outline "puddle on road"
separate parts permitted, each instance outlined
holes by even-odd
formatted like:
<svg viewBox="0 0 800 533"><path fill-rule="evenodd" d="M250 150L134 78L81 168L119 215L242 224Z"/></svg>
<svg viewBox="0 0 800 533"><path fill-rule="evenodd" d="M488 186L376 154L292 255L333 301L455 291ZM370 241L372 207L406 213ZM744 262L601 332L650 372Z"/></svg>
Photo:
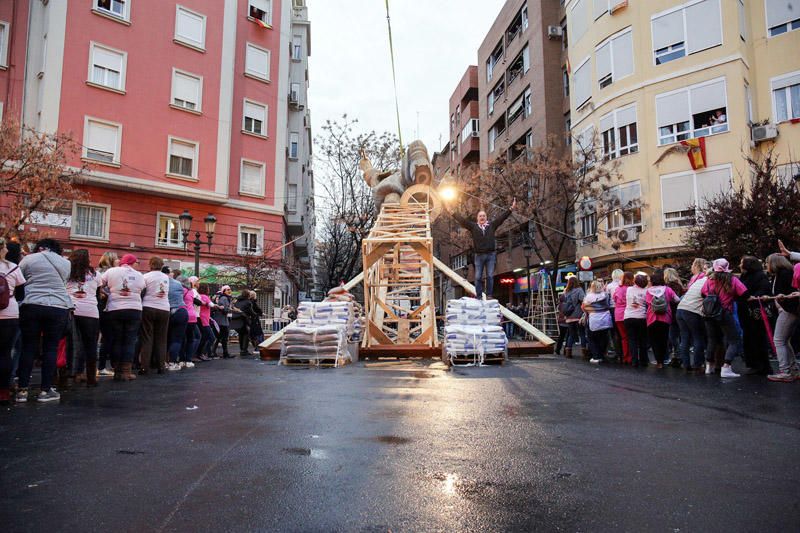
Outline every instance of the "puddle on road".
<svg viewBox="0 0 800 533"><path fill-rule="evenodd" d="M448 496L452 496L459 495L464 497L473 496L484 494L495 485L493 482L462 478L458 474L452 473L437 472L427 476L427 477L440 483L442 492Z"/></svg>
<svg viewBox="0 0 800 533"><path fill-rule="evenodd" d="M412 376L417 379L425 379L434 378L438 377L438 375L428 371L414 371L416 372L412 372Z"/></svg>
<svg viewBox="0 0 800 533"><path fill-rule="evenodd" d="M319 459L327 458L327 454L324 450L308 448L296 447L290 447L288 448L283 448L284 452L290 455L299 456L310 457L314 458Z"/></svg>
<svg viewBox="0 0 800 533"><path fill-rule="evenodd" d="M377 436L372 438L373 441L384 444L398 445L403 444L407 444L411 442L410 438L401 437L393 435L385 435L381 436Z"/></svg>
<svg viewBox="0 0 800 533"><path fill-rule="evenodd" d="M146 453L147 452L136 450L117 450L116 452L117 454L128 455L142 455Z"/></svg>

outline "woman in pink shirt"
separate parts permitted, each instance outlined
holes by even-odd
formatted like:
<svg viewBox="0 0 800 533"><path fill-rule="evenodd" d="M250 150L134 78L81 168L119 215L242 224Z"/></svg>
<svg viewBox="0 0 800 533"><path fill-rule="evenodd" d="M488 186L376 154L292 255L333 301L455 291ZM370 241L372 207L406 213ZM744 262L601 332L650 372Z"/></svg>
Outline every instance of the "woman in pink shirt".
<svg viewBox="0 0 800 533"><path fill-rule="evenodd" d="M623 364L630 365L632 361L628 338L624 323L624 319L626 304L626 295L628 288L634 284L634 276L632 272L624 272L619 287L616 288L612 296L614 303L614 319L615 327L621 340L622 350L622 357L620 361Z"/></svg>
<svg viewBox="0 0 800 533"><path fill-rule="evenodd" d="M97 294L99 283L99 278L92 267L88 250L84 249L77 249L70 254L71 272L66 285L67 290L74 306L74 321L76 334L72 338L72 346L77 355L75 363L75 383L86 382L88 386L96 386L97 356L97 350L100 324Z"/></svg>
<svg viewBox="0 0 800 533"><path fill-rule="evenodd" d="M667 354L670 328L673 320L672 311L672 304L681 301L672 289L665 285L664 273L663 269L656 269L650 276L651 286L647 288L646 299L647 308L646 317L649 342L656 358L657 368L663 368L663 364Z"/></svg>
<svg viewBox="0 0 800 533"><path fill-rule="evenodd" d="M713 374L715 370L714 355L717 347L724 343L726 347L724 364L720 376L730 378L740 376L731 368L731 363L737 354L740 341L740 335L733 316L733 308L734 300L746 297L748 291L744 284L737 278L733 276L727 260L722 257L713 261L712 273L701 291L702 297L717 296L722 312L716 317L706 316L705 322L708 340L708 345L706 353L706 374Z"/></svg>
<svg viewBox="0 0 800 533"><path fill-rule="evenodd" d="M210 324L211 312L212 308L215 307L208 295L209 291L208 283L200 283L198 289L200 303L199 312L199 320L201 336L199 345L197 349L197 355L200 360L206 361L211 358L208 353L210 350L213 335Z"/></svg>
<svg viewBox="0 0 800 533"><path fill-rule="evenodd" d="M181 355L180 367L184 368L194 368L194 363L192 360L200 340L200 331L198 327L198 315L195 307L196 303L192 283L189 278L181 278L180 281L183 287L183 295L184 307L187 311L188 315L188 320L186 328L186 334Z"/></svg>

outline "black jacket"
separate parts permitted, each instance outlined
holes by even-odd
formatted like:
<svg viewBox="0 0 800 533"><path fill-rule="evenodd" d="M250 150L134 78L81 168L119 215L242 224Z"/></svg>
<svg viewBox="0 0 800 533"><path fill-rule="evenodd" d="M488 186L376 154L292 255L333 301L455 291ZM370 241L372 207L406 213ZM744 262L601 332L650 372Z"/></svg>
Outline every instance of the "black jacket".
<svg viewBox="0 0 800 533"><path fill-rule="evenodd" d="M772 291L773 295L783 294L786 295L793 293L795 289L792 287L793 269L780 269L775 275L773 282ZM798 314L798 298L792 299L785 299L778 302L781 307L786 311L794 314Z"/></svg>
<svg viewBox="0 0 800 533"><path fill-rule="evenodd" d="M495 232L510 215L511 210L506 210L496 218L488 222L488 227L483 231L474 220L468 220L455 213L451 215L461 226L470 231L473 241L473 247L476 254L496 252L496 245Z"/></svg>

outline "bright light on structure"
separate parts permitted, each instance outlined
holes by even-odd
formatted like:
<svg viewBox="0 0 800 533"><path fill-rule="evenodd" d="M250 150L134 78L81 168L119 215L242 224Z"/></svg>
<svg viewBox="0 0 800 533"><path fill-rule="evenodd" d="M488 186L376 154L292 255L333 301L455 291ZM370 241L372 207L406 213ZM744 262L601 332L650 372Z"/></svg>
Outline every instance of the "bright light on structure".
<svg viewBox="0 0 800 533"><path fill-rule="evenodd" d="M450 185L448 185L443 187L438 190L439 195L443 201L448 202L455 200L458 194L458 192L456 188Z"/></svg>

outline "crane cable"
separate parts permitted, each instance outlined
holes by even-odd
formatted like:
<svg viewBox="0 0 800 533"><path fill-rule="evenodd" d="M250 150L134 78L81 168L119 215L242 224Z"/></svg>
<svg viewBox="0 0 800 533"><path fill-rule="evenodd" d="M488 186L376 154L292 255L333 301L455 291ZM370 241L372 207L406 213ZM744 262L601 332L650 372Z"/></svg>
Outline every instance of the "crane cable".
<svg viewBox="0 0 800 533"><path fill-rule="evenodd" d="M393 81L395 101L398 135L401 158L404 151L403 146L400 120L399 105L396 78L395 58L393 42L389 6L389 0L385 0L389 42Z"/></svg>

